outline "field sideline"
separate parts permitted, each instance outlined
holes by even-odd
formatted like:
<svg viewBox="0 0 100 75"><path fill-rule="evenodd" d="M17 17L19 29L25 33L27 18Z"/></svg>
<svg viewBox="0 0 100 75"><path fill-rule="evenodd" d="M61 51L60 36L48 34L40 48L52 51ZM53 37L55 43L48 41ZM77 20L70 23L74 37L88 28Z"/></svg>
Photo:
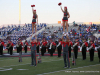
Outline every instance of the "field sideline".
<svg viewBox="0 0 100 75"><path fill-rule="evenodd" d="M24 57L21 59L24 61L19 63L18 61L18 57L10 57L0 58L0 75L64 75L69 74L70 71L70 75L81 75L79 74L84 75L84 74L89 75L91 75L89 74L94 75L94 74L96 75L100 75L100 65L99 60L96 52L95 54L94 61L92 62L89 61L89 57L90 59L88 52L87 54L87 58L86 60L82 60L82 56L78 56L78 59L76 59L76 64L74 67L72 64L72 58L70 58L71 69L70 67L70 69L66 68L62 68L64 67L63 57L59 58L56 57L58 56L49 57L51 56L43 56L42 59L42 63L37 64L37 66L36 67L32 66L30 66L31 62L31 57ZM87 71L90 71L90 73L84 73ZM80 71L85 71L85 72L81 72L80 74ZM79 72L74 72L74 71L78 71ZM93 71L95 72L92 72Z"/></svg>

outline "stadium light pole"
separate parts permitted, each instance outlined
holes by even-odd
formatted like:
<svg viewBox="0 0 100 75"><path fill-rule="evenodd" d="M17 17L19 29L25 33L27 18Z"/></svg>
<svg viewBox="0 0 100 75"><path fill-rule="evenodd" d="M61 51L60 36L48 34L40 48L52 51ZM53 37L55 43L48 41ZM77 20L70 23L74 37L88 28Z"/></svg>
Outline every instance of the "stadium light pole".
<svg viewBox="0 0 100 75"><path fill-rule="evenodd" d="M21 0L19 0L19 24L21 24Z"/></svg>

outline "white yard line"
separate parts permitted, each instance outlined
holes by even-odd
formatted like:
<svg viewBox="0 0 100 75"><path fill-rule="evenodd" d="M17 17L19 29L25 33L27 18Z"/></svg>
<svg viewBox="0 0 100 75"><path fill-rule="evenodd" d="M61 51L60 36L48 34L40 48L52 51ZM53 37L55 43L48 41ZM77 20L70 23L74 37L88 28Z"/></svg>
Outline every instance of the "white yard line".
<svg viewBox="0 0 100 75"><path fill-rule="evenodd" d="M40 74L36 74L38 75L42 75L54 73L58 72L71 70L76 69L87 67L93 66L100 65L100 64L94 64L96 65L92 65L80 67L74 68L63 70L62 70L51 72Z"/></svg>

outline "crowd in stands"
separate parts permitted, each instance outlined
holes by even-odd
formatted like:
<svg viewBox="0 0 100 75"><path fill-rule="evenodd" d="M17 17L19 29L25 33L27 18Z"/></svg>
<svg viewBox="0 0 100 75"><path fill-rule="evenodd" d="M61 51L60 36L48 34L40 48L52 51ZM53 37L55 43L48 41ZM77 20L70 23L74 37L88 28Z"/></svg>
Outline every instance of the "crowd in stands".
<svg viewBox="0 0 100 75"><path fill-rule="evenodd" d="M4 42L7 43L7 40L11 40L16 46L16 42L17 43L19 38L22 38L20 39L24 40L29 37L32 33L32 24L26 24L23 26L17 25L19 26L14 25L10 26L8 24L8 27L4 27L0 28L0 37L3 38ZM47 26L44 22L43 24L37 25L37 30L43 29L42 28Z"/></svg>
<svg viewBox="0 0 100 75"><path fill-rule="evenodd" d="M30 36L32 33L32 25L30 24L26 24L23 26L18 25L20 26L11 25L13 26L4 27L0 28L1 37L6 37L4 38L4 42L8 43L7 42L7 40L11 40L14 44L15 46L17 43L19 38L22 38L20 39L24 40L29 37L30 37ZM91 25L81 24L80 25L73 27L75 26L69 26L69 36L72 42L74 42L76 38L77 39L78 39L79 42L82 43L82 40L85 39L88 41L89 39L96 40L100 40L100 36L99 38L97 38L94 36L92 35L97 32L99 33L100 32L99 27L99 26L95 24ZM46 29L44 31L40 32L37 36L37 38L43 40L41 39L46 38L46 40L54 39L52 40L56 41L59 40L57 39L62 37L62 33L63 29L61 26L50 26L52 27L45 25L47 24L39 24L41 25L37 25L37 30L41 30L44 26Z"/></svg>

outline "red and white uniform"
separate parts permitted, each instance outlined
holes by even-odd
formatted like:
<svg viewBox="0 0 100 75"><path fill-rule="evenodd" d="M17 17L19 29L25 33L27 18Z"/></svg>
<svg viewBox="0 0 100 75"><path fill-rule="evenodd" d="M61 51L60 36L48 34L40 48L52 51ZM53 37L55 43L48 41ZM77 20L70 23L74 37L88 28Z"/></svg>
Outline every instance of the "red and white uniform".
<svg viewBox="0 0 100 75"><path fill-rule="evenodd" d="M48 45L47 44L47 41L46 41L41 44L44 46Z"/></svg>

